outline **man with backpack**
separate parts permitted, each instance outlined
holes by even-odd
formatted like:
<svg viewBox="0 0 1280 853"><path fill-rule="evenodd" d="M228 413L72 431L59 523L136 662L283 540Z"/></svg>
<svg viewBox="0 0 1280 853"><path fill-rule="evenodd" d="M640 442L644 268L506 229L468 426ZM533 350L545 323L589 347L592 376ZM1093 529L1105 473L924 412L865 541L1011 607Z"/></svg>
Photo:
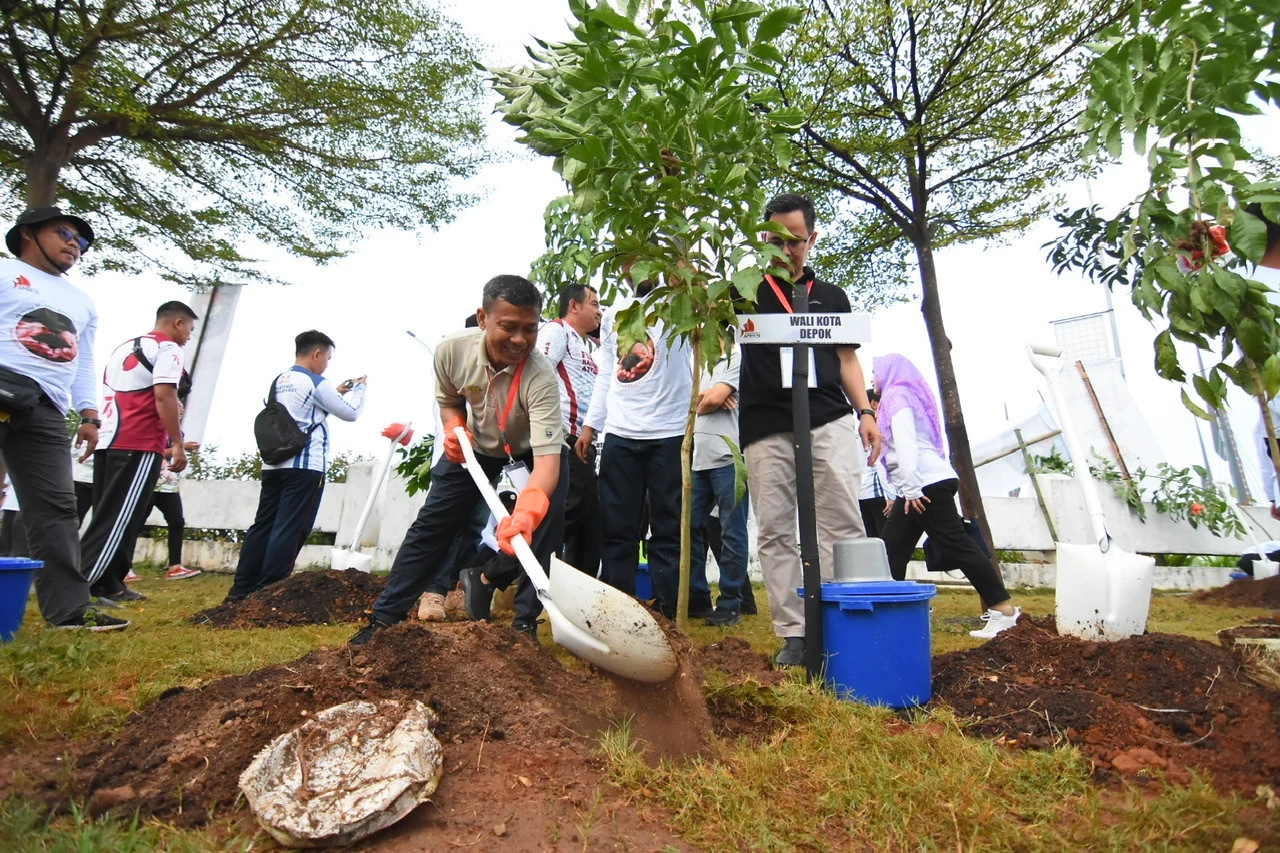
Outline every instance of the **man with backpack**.
<svg viewBox="0 0 1280 853"><path fill-rule="evenodd" d="M257 590L289 576L298 554L311 532L323 492L328 464L330 444L326 420L330 414L346 421L355 421L363 409L366 380L364 376L335 385L323 376L333 354L334 341L322 332L308 329L295 337L295 365L275 378L268 393L267 403L255 422L255 435L263 460L260 499L255 519L245 536L228 601L240 600Z"/></svg>
<svg viewBox="0 0 1280 853"><path fill-rule="evenodd" d="M93 513L81 540L81 563L92 594L103 605L145 600L145 596L125 586L125 577L131 567L136 540L151 509L154 490L163 456L170 456L170 470L180 471L187 466L179 417L179 387L184 377L182 347L191 337L197 315L183 302L169 301L158 307L153 331L121 343L108 358L103 373L103 421L94 458Z"/></svg>

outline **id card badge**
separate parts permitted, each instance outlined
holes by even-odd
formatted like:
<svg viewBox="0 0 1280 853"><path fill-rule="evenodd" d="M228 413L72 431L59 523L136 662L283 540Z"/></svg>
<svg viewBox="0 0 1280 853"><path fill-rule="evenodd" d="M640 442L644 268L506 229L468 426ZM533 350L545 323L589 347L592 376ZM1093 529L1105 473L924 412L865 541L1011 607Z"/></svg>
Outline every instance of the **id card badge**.
<svg viewBox="0 0 1280 853"><path fill-rule="evenodd" d="M506 465L503 470L504 474L511 483L517 493L522 492L528 483L531 471L523 462L514 462Z"/></svg>
<svg viewBox="0 0 1280 853"><path fill-rule="evenodd" d="M789 389L793 387L792 383L794 363L794 348L787 346L779 347L782 388ZM817 389L817 371L814 351L811 346L808 350L809 362L808 387Z"/></svg>

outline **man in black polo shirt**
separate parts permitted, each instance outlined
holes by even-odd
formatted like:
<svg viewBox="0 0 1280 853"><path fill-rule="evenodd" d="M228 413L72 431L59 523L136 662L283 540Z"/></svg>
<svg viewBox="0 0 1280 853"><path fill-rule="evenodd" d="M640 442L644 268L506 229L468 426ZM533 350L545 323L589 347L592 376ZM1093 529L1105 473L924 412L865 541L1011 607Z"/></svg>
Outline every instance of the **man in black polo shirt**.
<svg viewBox="0 0 1280 853"><path fill-rule="evenodd" d="M776 635L785 641L774 662L780 666L802 665L805 651L803 603L796 591L803 583L797 539L797 502L791 398L792 347L767 344L742 345L739 427L756 514L759 537L758 548ZM880 451L880 435L866 393L866 382L854 345L813 345L811 350L809 403L820 565L824 579L832 577L834 544L840 540L866 536L859 509L860 484L866 461L874 462ZM787 268L766 276L757 293L756 313L791 313L792 283L808 284L809 311L815 313L850 313L850 302L842 288L817 279L805 263L816 238L814 206L808 197L784 192L766 205L766 219L785 227L793 237L767 236L787 257Z"/></svg>

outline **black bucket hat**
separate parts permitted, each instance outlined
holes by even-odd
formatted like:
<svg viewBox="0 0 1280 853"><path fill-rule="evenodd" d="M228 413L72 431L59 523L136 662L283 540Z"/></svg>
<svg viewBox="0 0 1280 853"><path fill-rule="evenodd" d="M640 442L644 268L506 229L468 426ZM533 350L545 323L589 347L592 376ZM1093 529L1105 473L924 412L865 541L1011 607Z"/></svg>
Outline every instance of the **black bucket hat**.
<svg viewBox="0 0 1280 853"><path fill-rule="evenodd" d="M93 230L85 220L77 216L65 213L57 206L40 206L29 208L19 215L13 227L6 233L5 242L8 249L13 256L18 257L21 248L20 229L25 226L32 226L58 219L63 219L73 224L80 236L91 245L95 239Z"/></svg>

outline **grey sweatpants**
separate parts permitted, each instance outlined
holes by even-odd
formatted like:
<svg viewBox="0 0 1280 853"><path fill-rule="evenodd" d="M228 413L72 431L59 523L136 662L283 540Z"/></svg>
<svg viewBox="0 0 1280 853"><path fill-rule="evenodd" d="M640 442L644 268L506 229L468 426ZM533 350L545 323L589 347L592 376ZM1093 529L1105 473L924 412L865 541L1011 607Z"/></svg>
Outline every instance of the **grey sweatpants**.
<svg viewBox="0 0 1280 853"><path fill-rule="evenodd" d="M758 552L769 601L775 633L778 637L804 637L804 605L796 590L804 584L798 541L797 490L792 432L785 432L758 439L744 449L750 488L758 529ZM865 455L854 416L848 415L811 431L816 506L819 565L823 580L833 578L834 544L845 539L866 537L859 502Z"/></svg>
<svg viewBox="0 0 1280 853"><path fill-rule="evenodd" d="M0 422L0 446L21 507L31 558L43 561L44 566L35 573L35 586L41 614L49 623L57 624L80 615L89 605L89 585L80 570L79 522L71 474L70 441L63 412L49 400L44 399L33 411Z"/></svg>

